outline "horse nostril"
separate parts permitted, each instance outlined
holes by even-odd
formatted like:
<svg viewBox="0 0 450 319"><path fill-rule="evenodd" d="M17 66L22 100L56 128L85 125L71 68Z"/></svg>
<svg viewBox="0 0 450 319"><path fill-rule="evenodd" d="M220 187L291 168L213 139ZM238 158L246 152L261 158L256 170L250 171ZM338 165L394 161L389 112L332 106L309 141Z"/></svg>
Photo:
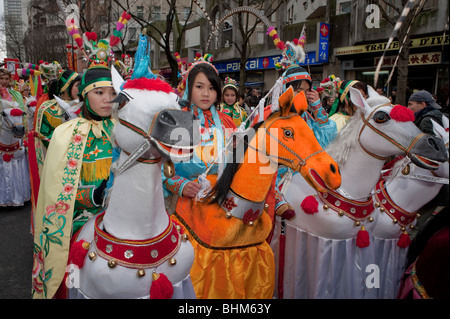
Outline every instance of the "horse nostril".
<svg viewBox="0 0 450 319"><path fill-rule="evenodd" d="M432 146L435 150L439 151L439 147L436 142L434 138L428 138L428 142L430 146Z"/></svg>
<svg viewBox="0 0 450 319"><path fill-rule="evenodd" d="M332 164L330 164L330 170L333 172L331 173L336 173L336 167Z"/></svg>

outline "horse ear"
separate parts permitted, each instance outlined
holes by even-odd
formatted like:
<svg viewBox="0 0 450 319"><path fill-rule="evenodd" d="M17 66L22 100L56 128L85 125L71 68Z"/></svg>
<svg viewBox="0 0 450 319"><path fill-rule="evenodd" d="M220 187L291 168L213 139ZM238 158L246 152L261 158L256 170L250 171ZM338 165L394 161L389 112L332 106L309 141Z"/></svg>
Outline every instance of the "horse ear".
<svg viewBox="0 0 450 319"><path fill-rule="evenodd" d="M448 132L447 134L445 128L440 125L432 119L431 120L433 126L433 130L434 134L442 139L444 139L445 136L448 136ZM443 121L444 119L444 117L446 116L442 116ZM447 120L447 127L448 125L448 118Z"/></svg>
<svg viewBox="0 0 450 319"><path fill-rule="evenodd" d="M57 96L55 95L54 97L59 105L65 110L67 110L71 107L70 106L68 103L61 99Z"/></svg>
<svg viewBox="0 0 450 319"><path fill-rule="evenodd" d="M352 87L349 88L350 92L350 98L353 104L360 108L365 112L367 112L369 109L370 111L370 106L369 106L359 90Z"/></svg>
<svg viewBox="0 0 450 319"><path fill-rule="evenodd" d="M377 97L380 95L369 85L367 86L368 94L369 98L373 97Z"/></svg>
<svg viewBox="0 0 450 319"><path fill-rule="evenodd" d="M301 115L307 108L308 107L308 103L304 92L302 91L296 95L293 100L293 104L295 109L297 113Z"/></svg>
<svg viewBox="0 0 450 319"><path fill-rule="evenodd" d="M125 81L116 69L117 68L113 67L111 69L112 81L114 88L117 94L121 92L121 87L122 85Z"/></svg>
<svg viewBox="0 0 450 319"><path fill-rule="evenodd" d="M292 86L290 86L279 98L279 104L281 116L285 116L289 114L294 96L294 94Z"/></svg>

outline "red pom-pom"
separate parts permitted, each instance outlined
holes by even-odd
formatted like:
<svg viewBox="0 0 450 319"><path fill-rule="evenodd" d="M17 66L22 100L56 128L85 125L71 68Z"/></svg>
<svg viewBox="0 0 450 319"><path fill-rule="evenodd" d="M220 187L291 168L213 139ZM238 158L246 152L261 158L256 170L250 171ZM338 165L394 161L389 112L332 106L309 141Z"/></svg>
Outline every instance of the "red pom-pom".
<svg viewBox="0 0 450 319"><path fill-rule="evenodd" d="M38 60L40 61L37 63L41 64L45 62L43 60Z"/></svg>
<svg viewBox="0 0 450 319"><path fill-rule="evenodd" d="M3 161L6 162L10 162L13 157L13 154L11 155L7 153L6 153L4 154L3 155Z"/></svg>
<svg viewBox="0 0 450 319"><path fill-rule="evenodd" d="M38 106L37 105L37 101L34 100L32 101L27 105L30 107Z"/></svg>
<svg viewBox="0 0 450 319"><path fill-rule="evenodd" d="M397 247L398 246L402 248L405 248L409 246L411 244L411 240L409 235L405 230L401 235L397 243Z"/></svg>
<svg viewBox="0 0 450 319"><path fill-rule="evenodd" d="M325 88L319 87L318 87L317 89L316 87L316 91L319 93L320 93L325 90L323 89Z"/></svg>
<svg viewBox="0 0 450 319"><path fill-rule="evenodd" d="M296 45L298 45L299 41L298 39L293 39L293 41L292 42Z"/></svg>
<svg viewBox="0 0 450 319"><path fill-rule="evenodd" d="M369 235L366 229L365 229L363 225L357 235L356 242L356 246L360 248L364 248L370 245L370 240Z"/></svg>
<svg viewBox="0 0 450 319"><path fill-rule="evenodd" d="M390 113L390 117L395 120L401 122L403 122L414 121L415 119L414 113L409 109L406 107L399 105L395 105L391 111Z"/></svg>
<svg viewBox="0 0 450 319"><path fill-rule="evenodd" d="M22 116L24 114L22 110L18 109L12 109L10 113L11 116Z"/></svg>
<svg viewBox="0 0 450 319"><path fill-rule="evenodd" d="M318 212L318 203L315 197L311 195L305 198L300 205L304 212L311 215Z"/></svg>
<svg viewBox="0 0 450 319"><path fill-rule="evenodd" d="M161 91L167 93L173 92L173 90L171 86L166 82L162 80L158 79L139 78L139 79L130 80L125 82L123 89L134 89L138 90L155 91Z"/></svg>
<svg viewBox="0 0 450 319"><path fill-rule="evenodd" d="M112 47L119 43L120 40L121 39L115 36L113 34L110 39L110 46Z"/></svg>
<svg viewBox="0 0 450 319"><path fill-rule="evenodd" d="M81 48L83 47L83 39L81 38L76 38L75 40L78 46Z"/></svg>
<svg viewBox="0 0 450 319"><path fill-rule="evenodd" d="M287 47L286 46L284 42L283 41L279 41L281 42L277 42L279 43L276 45L278 49L283 50Z"/></svg>
<svg viewBox="0 0 450 319"><path fill-rule="evenodd" d="M83 240L81 240L72 244L70 248L69 257L69 263L73 264L80 268L84 267L85 258L89 248L89 243Z"/></svg>
<svg viewBox="0 0 450 319"><path fill-rule="evenodd" d="M169 299L172 297L173 293L173 286L169 279L162 273L153 273L153 279L152 284L150 290L150 299Z"/></svg>

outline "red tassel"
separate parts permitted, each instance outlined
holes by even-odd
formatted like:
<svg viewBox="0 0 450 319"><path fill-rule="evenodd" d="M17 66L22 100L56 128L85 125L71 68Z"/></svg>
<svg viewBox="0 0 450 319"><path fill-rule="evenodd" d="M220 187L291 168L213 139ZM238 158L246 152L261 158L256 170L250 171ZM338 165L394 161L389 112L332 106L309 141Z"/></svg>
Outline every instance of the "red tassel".
<svg viewBox="0 0 450 319"><path fill-rule="evenodd" d="M368 233L364 226L363 225L357 235L356 242L357 247L362 248L369 246L370 242L369 234Z"/></svg>
<svg viewBox="0 0 450 319"><path fill-rule="evenodd" d="M154 272L152 276L153 276L153 279L152 284L150 290L150 299L169 299L172 297L173 293L173 286L169 279L162 273L158 273Z"/></svg>
<svg viewBox="0 0 450 319"><path fill-rule="evenodd" d="M302 202L300 206L306 214L311 214L311 215L318 212L318 203L315 197L311 195L309 196L307 196Z"/></svg>
<svg viewBox="0 0 450 319"><path fill-rule="evenodd" d="M13 154L11 155L7 153L4 153L3 156L3 161L6 162L10 162L13 157Z"/></svg>
<svg viewBox="0 0 450 319"><path fill-rule="evenodd" d="M85 258L87 253L89 249L89 242L82 240L81 240L72 244L70 248L69 259L69 263L73 264L81 268L84 266Z"/></svg>
<svg viewBox="0 0 450 319"><path fill-rule="evenodd" d="M411 244L411 240L409 235L405 230L401 235L397 243L397 247L398 246L402 248L405 248L409 246Z"/></svg>
<svg viewBox="0 0 450 319"><path fill-rule="evenodd" d="M120 40L121 39L113 35L110 38L110 46L113 47L117 44L118 44Z"/></svg>

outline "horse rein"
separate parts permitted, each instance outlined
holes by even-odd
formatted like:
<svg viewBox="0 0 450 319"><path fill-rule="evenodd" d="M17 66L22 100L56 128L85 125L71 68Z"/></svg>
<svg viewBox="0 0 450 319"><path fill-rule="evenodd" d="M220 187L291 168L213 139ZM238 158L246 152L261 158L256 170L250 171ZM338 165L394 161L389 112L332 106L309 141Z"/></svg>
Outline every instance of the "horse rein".
<svg viewBox="0 0 450 319"><path fill-rule="evenodd" d="M382 160L386 160L390 157L383 157L375 154L367 150L360 142L360 138L365 127L369 127L373 131L387 140L392 144L399 148L400 150L404 151L407 157L410 157L410 151L425 133L421 133L414 138L410 145L406 148L395 140L386 134L382 132L372 125L369 121L372 117L375 111L382 107L393 105L389 103L386 103L375 108L370 114L367 119L361 114L362 119L364 123L359 133L358 137L358 141L362 149L369 155L377 159Z"/></svg>
<svg viewBox="0 0 450 319"><path fill-rule="evenodd" d="M282 146L289 152L295 156L297 160L298 164L296 165L293 164L296 160L282 157L276 155L268 154L248 144L249 147L256 151L266 155L271 158L281 159L294 165L298 171L300 167L306 165L306 161L325 150L321 149L309 155L304 159L270 132L269 130L272 124L281 119L288 119L294 116L301 116L298 114L292 114L292 113L286 117L280 117L271 122L268 127L264 126L265 132L268 136L275 140L276 142Z"/></svg>

